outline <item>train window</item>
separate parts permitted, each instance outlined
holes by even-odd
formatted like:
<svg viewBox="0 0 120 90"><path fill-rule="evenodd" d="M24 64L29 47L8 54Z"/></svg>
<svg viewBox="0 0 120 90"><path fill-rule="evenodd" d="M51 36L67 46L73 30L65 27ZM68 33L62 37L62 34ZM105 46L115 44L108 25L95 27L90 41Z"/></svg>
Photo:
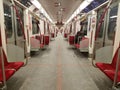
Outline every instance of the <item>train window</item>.
<svg viewBox="0 0 120 90"><path fill-rule="evenodd" d="M84 35L87 35L87 29L88 25L87 27L88 23L86 21L85 23L84 21L82 30L84 33Z"/></svg>
<svg viewBox="0 0 120 90"><path fill-rule="evenodd" d="M71 35L72 31L72 27L73 27L71 23L70 28L69 34L70 33Z"/></svg>
<svg viewBox="0 0 120 90"><path fill-rule="evenodd" d="M16 20L17 18L17 34L20 38L23 34L22 27L21 26L19 18L17 16ZM23 24L24 25L23 20L23 9L19 7L17 7L18 11L19 14ZM24 27L24 26L23 26L23 27Z"/></svg>
<svg viewBox="0 0 120 90"><path fill-rule="evenodd" d="M100 28L100 30L98 36L100 38L104 37L103 36L104 23L104 19ZM96 30L97 28L102 14L103 14L103 10L105 9L100 9L102 10L98 11L97 20L97 25Z"/></svg>
<svg viewBox="0 0 120 90"><path fill-rule="evenodd" d="M4 5L4 11L5 25L6 37L9 38L11 38L13 33L12 26L12 18L11 11L11 7L5 4Z"/></svg>
<svg viewBox="0 0 120 90"><path fill-rule="evenodd" d="M38 21L34 18L32 18L32 32L33 34L37 34L39 31Z"/></svg>
<svg viewBox="0 0 120 90"><path fill-rule="evenodd" d="M114 6L116 7L111 8L109 16L109 20L108 29L108 39L113 40L114 39L114 35L116 27L117 14L118 10L118 6Z"/></svg>

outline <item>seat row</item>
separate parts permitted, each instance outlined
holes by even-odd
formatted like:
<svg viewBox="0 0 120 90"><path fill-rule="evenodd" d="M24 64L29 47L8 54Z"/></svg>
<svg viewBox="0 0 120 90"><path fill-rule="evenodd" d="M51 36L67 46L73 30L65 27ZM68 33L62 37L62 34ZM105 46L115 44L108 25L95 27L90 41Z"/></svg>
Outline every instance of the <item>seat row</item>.
<svg viewBox="0 0 120 90"><path fill-rule="evenodd" d="M0 82L3 83L4 80L4 78L3 78L3 72L5 72L5 79L6 79L6 81L17 71L24 65L24 62L9 62L7 61L7 58L3 49L1 51L2 54L1 54L1 57L0 57ZM4 69L3 68L4 67ZM3 62L3 63L2 62ZM4 66L3 66L4 65ZM3 66L3 67L2 66ZM4 70L4 71L3 71Z"/></svg>

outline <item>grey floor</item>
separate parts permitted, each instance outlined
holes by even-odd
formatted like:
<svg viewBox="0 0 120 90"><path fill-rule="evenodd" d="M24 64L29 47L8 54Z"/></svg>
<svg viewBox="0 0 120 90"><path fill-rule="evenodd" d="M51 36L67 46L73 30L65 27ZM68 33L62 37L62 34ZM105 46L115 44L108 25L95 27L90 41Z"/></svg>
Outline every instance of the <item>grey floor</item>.
<svg viewBox="0 0 120 90"><path fill-rule="evenodd" d="M85 55L81 53L77 50L69 46L67 41L59 34L57 38L54 39L56 40L51 41L50 45L47 49L43 50L42 50L37 54L32 57L29 61L28 65L24 67L22 67L19 71L15 73L13 77L10 78L7 82L7 84L8 90L111 90L112 83L110 79L103 74L99 69L95 68L91 65L91 62L87 59L87 55Z"/></svg>

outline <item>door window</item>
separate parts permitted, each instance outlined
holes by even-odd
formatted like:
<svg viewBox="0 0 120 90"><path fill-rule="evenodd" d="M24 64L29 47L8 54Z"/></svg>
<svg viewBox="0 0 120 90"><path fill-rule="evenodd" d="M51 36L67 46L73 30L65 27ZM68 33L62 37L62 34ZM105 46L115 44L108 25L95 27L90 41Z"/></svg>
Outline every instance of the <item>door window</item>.
<svg viewBox="0 0 120 90"><path fill-rule="evenodd" d="M38 21L34 18L32 18L32 32L33 34L37 34L39 31Z"/></svg>
<svg viewBox="0 0 120 90"><path fill-rule="evenodd" d="M98 34L98 37L101 38L103 37L103 33L104 25L104 20L103 20ZM98 11L97 20L97 25L96 30L97 28L98 27L101 16L103 14L103 10L105 9L101 8L103 9Z"/></svg>
<svg viewBox="0 0 120 90"><path fill-rule="evenodd" d="M17 34L20 38L23 34L22 28L20 22L20 21L18 17L16 17L17 21ZM19 7L17 7L20 18L22 20L23 26L24 28L23 17L24 19L23 13L23 9Z"/></svg>
<svg viewBox="0 0 120 90"><path fill-rule="evenodd" d="M4 7L4 16L5 20L4 25L5 23L5 29L7 38L11 38L13 33L12 26L12 18L11 11L11 7L5 4L3 5Z"/></svg>
<svg viewBox="0 0 120 90"><path fill-rule="evenodd" d="M114 38L115 31L116 27L116 22L117 18L118 6L114 6L116 7L111 8L109 16L109 20L108 29L108 39L113 40Z"/></svg>
<svg viewBox="0 0 120 90"><path fill-rule="evenodd" d="M84 35L87 35L87 28L88 22L86 21L84 22L83 23L83 29L82 30Z"/></svg>

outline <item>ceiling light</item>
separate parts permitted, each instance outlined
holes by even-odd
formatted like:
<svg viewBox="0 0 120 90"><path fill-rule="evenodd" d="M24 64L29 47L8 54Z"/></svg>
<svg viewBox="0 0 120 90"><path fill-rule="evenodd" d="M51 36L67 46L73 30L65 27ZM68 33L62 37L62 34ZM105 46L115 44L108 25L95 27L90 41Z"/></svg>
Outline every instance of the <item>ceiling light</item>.
<svg viewBox="0 0 120 90"><path fill-rule="evenodd" d="M79 9L82 10L90 4L91 3L89 3L86 1L85 1L80 5Z"/></svg>
<svg viewBox="0 0 120 90"><path fill-rule="evenodd" d="M52 20L45 10L42 6L38 1L39 0L31 0L31 3L40 10L41 14L42 12L46 18L51 22L54 22Z"/></svg>
<svg viewBox="0 0 120 90"><path fill-rule="evenodd" d="M60 2L56 2L55 5L55 7L57 7L61 6L61 3Z"/></svg>
<svg viewBox="0 0 120 90"><path fill-rule="evenodd" d="M112 18L117 18L116 14L115 16L112 16L109 18L114 19Z"/></svg>
<svg viewBox="0 0 120 90"><path fill-rule="evenodd" d="M41 4L37 1L39 0L31 0L31 3L36 7L39 9L41 8Z"/></svg>
<svg viewBox="0 0 120 90"><path fill-rule="evenodd" d="M65 11L65 8L61 8L60 11Z"/></svg>
<svg viewBox="0 0 120 90"><path fill-rule="evenodd" d="M75 16L78 14L91 3L93 0L84 0L76 10L67 21L66 23L69 23L74 17Z"/></svg>
<svg viewBox="0 0 120 90"><path fill-rule="evenodd" d="M85 0L90 3L94 0Z"/></svg>
<svg viewBox="0 0 120 90"><path fill-rule="evenodd" d="M61 3L59 1L58 6L61 6Z"/></svg>

